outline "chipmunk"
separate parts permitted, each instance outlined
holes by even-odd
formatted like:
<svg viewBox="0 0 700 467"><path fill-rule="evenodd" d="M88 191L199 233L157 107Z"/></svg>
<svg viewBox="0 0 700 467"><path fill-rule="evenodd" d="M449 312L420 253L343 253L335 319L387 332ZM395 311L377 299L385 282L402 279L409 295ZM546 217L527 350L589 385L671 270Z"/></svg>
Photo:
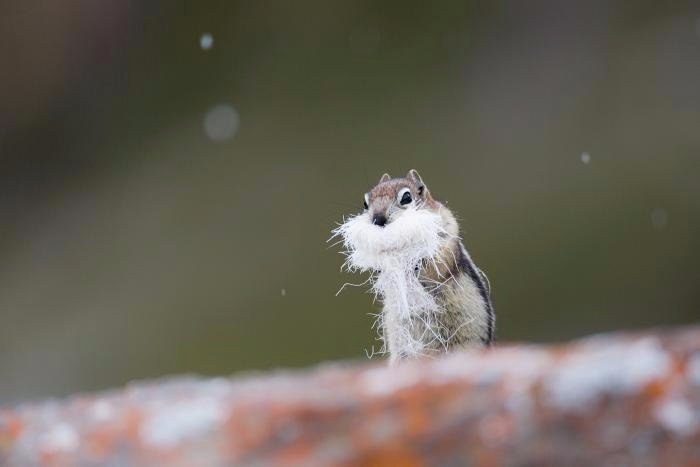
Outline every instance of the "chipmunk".
<svg viewBox="0 0 700 467"><path fill-rule="evenodd" d="M347 258L345 265L349 270L369 271L372 288L384 304L378 319L380 337L384 342L384 351L390 354L390 363L419 356L434 356L453 349L477 346L489 346L494 338L495 315L490 297L490 286L485 274L475 265L459 237L459 227L454 215L446 206L433 198L430 191L416 170L410 170L404 178L393 178L384 173L377 185L364 195L364 212L350 218L332 232L342 238Z"/></svg>

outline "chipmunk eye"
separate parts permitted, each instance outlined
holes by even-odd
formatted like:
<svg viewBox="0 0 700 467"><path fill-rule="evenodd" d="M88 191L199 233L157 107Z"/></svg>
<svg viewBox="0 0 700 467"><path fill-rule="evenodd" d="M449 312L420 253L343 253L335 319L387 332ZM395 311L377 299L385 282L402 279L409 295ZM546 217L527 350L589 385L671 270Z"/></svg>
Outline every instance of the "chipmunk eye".
<svg viewBox="0 0 700 467"><path fill-rule="evenodd" d="M364 209L368 209L368 203L369 197L368 199L368 194L365 194L364 197L364 201L363 203Z"/></svg>
<svg viewBox="0 0 700 467"><path fill-rule="evenodd" d="M411 203L412 199L410 191L407 187L399 192L399 196L398 196L400 204L401 206L406 205Z"/></svg>

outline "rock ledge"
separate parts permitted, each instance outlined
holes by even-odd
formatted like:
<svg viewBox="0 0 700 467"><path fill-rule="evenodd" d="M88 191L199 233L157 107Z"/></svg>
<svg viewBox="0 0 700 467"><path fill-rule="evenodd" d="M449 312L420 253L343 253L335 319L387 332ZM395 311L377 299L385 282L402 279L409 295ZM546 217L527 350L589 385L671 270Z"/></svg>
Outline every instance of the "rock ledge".
<svg viewBox="0 0 700 467"><path fill-rule="evenodd" d="M453 354L443 359L415 361L391 369L381 364L325 364L310 370L228 378L203 379L187 377L135 383L113 391L0 409L0 466L114 466L329 465L700 465L700 326L659 331L599 335L555 346L512 345L479 352Z"/></svg>

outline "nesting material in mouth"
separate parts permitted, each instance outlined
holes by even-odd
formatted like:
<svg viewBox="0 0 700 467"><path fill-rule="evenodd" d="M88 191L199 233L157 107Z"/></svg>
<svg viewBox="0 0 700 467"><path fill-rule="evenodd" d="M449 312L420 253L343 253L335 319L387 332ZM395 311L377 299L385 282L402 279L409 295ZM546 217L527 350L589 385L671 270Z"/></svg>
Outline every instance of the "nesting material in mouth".
<svg viewBox="0 0 700 467"><path fill-rule="evenodd" d="M341 238L348 257L346 265L351 271L384 270L387 265L403 264L411 271L421 260L435 257L445 240L445 232L442 226L442 218L437 214L428 210L408 209L383 227L374 226L368 213L364 213L351 217L332 232Z"/></svg>
<svg viewBox="0 0 700 467"><path fill-rule="evenodd" d="M347 258L344 267L350 271L371 272L371 290L381 298L384 304L385 313L389 312L402 319L429 311L435 311L439 308L433 297L428 293L420 282L416 270L423 260L434 261L448 238L442 224L441 216L429 210L408 208L384 227L373 226L368 212L351 217L332 232L341 238Z"/></svg>

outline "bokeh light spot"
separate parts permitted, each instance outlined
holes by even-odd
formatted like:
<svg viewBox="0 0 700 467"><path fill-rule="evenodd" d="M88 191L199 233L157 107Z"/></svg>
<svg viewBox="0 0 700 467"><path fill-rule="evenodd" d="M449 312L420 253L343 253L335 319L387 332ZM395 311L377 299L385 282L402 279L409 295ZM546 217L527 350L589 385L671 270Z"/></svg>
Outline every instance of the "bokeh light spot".
<svg viewBox="0 0 700 467"><path fill-rule="evenodd" d="M204 129L207 135L211 140L219 142L225 141L230 139L237 133L240 119L238 112L232 106L225 104L220 104L211 108L207 113L204 120Z"/></svg>
<svg viewBox="0 0 700 467"><path fill-rule="evenodd" d="M212 48L214 41L213 36L208 33L204 33L200 38L200 47L204 50L208 50Z"/></svg>

